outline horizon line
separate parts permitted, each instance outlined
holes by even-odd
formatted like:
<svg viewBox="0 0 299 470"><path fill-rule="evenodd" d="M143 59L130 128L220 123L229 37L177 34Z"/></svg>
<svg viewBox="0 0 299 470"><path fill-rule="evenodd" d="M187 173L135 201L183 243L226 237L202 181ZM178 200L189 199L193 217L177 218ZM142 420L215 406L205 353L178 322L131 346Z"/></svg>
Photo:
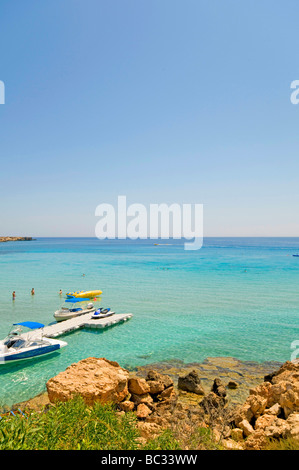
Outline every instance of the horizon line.
<svg viewBox="0 0 299 470"><path fill-rule="evenodd" d="M139 238L133 239L129 237L123 238L117 238L119 237L111 238L100 239L95 236L69 236L65 235L61 236L49 236L45 235L41 236L31 235L26 235L22 236L18 235L6 235L4 236L0 236L0 238L13 237L31 237L33 242L35 240L33 239L44 238L84 238L97 239L100 241L111 241L115 240L119 241L124 240L129 240L133 241L142 240L191 240L197 237L189 238L188 239L184 237L176 238L171 237L165 238L158 237L154 238L149 237L145 238ZM204 239L209 238L299 238L299 235L293 236L295 235L230 235L232 236L224 235L210 235L201 237Z"/></svg>

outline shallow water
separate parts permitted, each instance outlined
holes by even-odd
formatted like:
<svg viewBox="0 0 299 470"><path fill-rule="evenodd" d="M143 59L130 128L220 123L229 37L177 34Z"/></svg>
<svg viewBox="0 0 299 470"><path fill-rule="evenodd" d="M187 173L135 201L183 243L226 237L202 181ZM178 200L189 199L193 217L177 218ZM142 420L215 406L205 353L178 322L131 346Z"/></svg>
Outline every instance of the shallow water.
<svg viewBox="0 0 299 470"><path fill-rule="evenodd" d="M1 366L0 374L0 406L9 406L14 403L26 400L44 390L46 381L72 363L90 356L105 357L118 362L124 367L131 368L149 363L177 359L187 362L202 362L206 357L231 356L243 360L283 362L290 359L292 342L299 339L298 322L299 300L299 259L291 255L299 253L299 238L224 239L220 238L205 239L203 249L196 251L184 251L182 241L174 240L168 245L154 245L154 240L122 241L103 241L87 238L74 239L70 238L50 239L43 238L28 242L0 243L0 337L4 338L13 323L28 320L49 324L54 321L53 314L64 302L64 297L59 297L59 290L64 291L99 289L103 291L99 306L110 307L117 312L130 312L134 315L130 321L104 331L80 330L64 336L69 345L59 353L35 360ZM16 290L16 300L12 301L11 292ZM35 296L30 295L31 287L35 288Z"/></svg>

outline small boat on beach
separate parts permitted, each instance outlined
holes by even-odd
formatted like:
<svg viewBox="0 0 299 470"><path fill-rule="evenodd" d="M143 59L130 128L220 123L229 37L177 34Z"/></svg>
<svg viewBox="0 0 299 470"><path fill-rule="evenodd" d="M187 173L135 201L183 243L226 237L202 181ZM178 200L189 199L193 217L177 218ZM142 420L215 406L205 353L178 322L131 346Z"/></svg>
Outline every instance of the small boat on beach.
<svg viewBox="0 0 299 470"><path fill-rule="evenodd" d="M57 351L68 344L64 341L57 340L50 338L43 337L43 331L44 325L39 322L25 322L15 323L5 339L0 342L0 364L7 364L7 363L35 358Z"/></svg>
<svg viewBox="0 0 299 470"><path fill-rule="evenodd" d="M114 315L115 313L113 310L112 312L110 308L103 309L105 308L99 308L99 309L95 311L91 318L96 319L105 318Z"/></svg>
<svg viewBox="0 0 299 470"><path fill-rule="evenodd" d="M94 303L89 303L86 305L81 307L77 307L76 305L79 301L80 303L89 301L91 299L71 298L64 301L67 303L71 303L71 307L61 307L61 309L56 311L54 314L54 318L55 318L57 322L66 320L88 313L93 313L97 310L96 309L93 304Z"/></svg>
<svg viewBox="0 0 299 470"><path fill-rule="evenodd" d="M102 292L101 290L94 290L92 291L86 291L70 292L65 295L69 298L75 297L73 298L89 298L101 296Z"/></svg>

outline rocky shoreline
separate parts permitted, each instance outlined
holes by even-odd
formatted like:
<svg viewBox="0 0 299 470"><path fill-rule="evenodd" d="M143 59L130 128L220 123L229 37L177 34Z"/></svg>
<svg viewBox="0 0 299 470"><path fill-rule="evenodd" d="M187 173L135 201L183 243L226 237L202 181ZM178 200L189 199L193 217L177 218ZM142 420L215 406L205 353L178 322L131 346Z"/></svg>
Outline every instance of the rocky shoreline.
<svg viewBox="0 0 299 470"><path fill-rule="evenodd" d="M229 400L231 404L236 405L242 403L248 395L250 389L256 386L263 380L264 376L271 373L279 368L283 363L275 361L269 361L260 363L253 361L243 361L233 357L209 357L200 363L196 362L188 363L178 360L173 360L149 364L145 366L137 367L135 371L136 375L141 377L145 377L149 370L155 370L162 374L169 375L177 388L179 377L189 374L192 370L196 370L201 379L201 385L206 393L211 389L213 382L216 377L227 383L236 381L237 387L228 389ZM188 393L188 400L192 397Z"/></svg>
<svg viewBox="0 0 299 470"><path fill-rule="evenodd" d="M31 241L34 239L31 237L0 237L0 244L1 242L18 241Z"/></svg>
<svg viewBox="0 0 299 470"><path fill-rule="evenodd" d="M114 402L120 414L130 412L135 413L142 442L159 435L164 429L171 429L179 438L181 442L188 439L196 429L205 428L212 432L214 443L223 449L246 450L262 450L272 439L276 440L291 438L299 441L299 362L287 362L283 364L271 362L261 364L227 358L208 358L200 364L195 363L187 364L172 361L139 367L134 371L128 371L115 362L104 358L88 358L73 364L47 382L47 392L27 402L17 405L24 409L39 410L53 405L57 401L66 401L79 394L90 407L96 402Z"/></svg>

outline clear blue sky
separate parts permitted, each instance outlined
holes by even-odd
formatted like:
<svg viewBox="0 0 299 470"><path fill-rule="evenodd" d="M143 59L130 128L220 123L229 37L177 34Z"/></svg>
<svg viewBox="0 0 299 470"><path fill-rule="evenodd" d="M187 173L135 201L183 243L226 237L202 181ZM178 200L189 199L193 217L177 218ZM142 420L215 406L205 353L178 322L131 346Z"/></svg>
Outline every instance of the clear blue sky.
<svg viewBox="0 0 299 470"><path fill-rule="evenodd" d="M0 106L0 235L94 236L96 206L103 202L116 203L118 195L126 195L129 203L204 203L204 236L299 236L299 106L290 103L291 82L299 78L298 0L62 0L2 0L0 6L0 78L5 84L5 104Z"/></svg>

